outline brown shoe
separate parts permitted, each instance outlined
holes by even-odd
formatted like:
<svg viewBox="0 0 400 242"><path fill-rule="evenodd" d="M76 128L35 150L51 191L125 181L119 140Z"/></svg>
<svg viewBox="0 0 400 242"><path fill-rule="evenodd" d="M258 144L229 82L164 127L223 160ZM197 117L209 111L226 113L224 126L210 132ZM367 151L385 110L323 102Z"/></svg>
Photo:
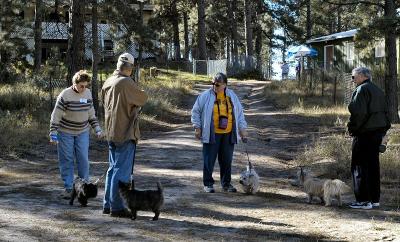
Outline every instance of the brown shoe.
<svg viewBox="0 0 400 242"><path fill-rule="evenodd" d="M130 212L126 209L122 209L124 210L112 211L111 210L110 216L113 217L127 218L131 218L132 216L131 212Z"/></svg>

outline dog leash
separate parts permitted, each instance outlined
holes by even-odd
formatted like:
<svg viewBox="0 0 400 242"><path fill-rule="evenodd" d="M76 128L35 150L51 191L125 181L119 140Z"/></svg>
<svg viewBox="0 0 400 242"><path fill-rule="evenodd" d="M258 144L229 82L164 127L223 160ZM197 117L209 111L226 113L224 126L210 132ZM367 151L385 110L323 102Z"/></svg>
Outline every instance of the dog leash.
<svg viewBox="0 0 400 242"><path fill-rule="evenodd" d="M250 162L248 151L247 147L247 143L248 141L245 143L243 143L245 148L245 150L247 157L248 161L248 165L250 169L252 168L252 164Z"/></svg>
<svg viewBox="0 0 400 242"><path fill-rule="evenodd" d="M95 182L94 184L96 184L106 175L108 170L107 171L103 173L103 175L98 178Z"/></svg>

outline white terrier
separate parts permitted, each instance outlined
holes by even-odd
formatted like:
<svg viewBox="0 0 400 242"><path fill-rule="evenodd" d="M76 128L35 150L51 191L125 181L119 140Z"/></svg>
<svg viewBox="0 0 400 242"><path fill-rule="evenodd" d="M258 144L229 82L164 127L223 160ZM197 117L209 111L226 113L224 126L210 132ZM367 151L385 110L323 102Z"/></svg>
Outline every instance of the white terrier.
<svg viewBox="0 0 400 242"><path fill-rule="evenodd" d="M338 205L341 206L342 204L342 194L351 192L351 187L347 185L342 181L338 179L333 179L335 180L327 180L324 184L324 196L325 206L330 206L332 201L332 198L336 198L338 201Z"/></svg>
<svg viewBox="0 0 400 242"><path fill-rule="evenodd" d="M240 180L239 182L242 186L244 193L249 194L256 194L259 188L259 177L255 170L254 169L250 161L249 160L246 171L243 171L240 176Z"/></svg>

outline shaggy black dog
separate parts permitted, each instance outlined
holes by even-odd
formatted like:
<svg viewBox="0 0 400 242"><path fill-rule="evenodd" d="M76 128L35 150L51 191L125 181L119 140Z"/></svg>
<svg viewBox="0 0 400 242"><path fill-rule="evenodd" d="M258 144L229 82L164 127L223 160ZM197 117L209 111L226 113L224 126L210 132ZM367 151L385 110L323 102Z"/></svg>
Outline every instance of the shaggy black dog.
<svg viewBox="0 0 400 242"><path fill-rule="evenodd" d="M73 189L71 194L71 198L69 204L73 205L74 200L77 196L78 202L82 205L80 206L86 207L88 202L89 197L90 198L95 198L97 195L98 189L97 182L93 183L90 183L80 178L76 178L74 182Z"/></svg>
<svg viewBox="0 0 400 242"><path fill-rule="evenodd" d="M155 215L152 220L158 220L159 215L160 213L160 209L164 202L163 189L160 182L157 182L157 190L135 190L134 185L133 179L131 185L128 183L124 183L119 180L119 192L124 201L127 205L127 207L131 210L132 216L132 220L136 219L137 213L138 210L145 211L154 211Z"/></svg>

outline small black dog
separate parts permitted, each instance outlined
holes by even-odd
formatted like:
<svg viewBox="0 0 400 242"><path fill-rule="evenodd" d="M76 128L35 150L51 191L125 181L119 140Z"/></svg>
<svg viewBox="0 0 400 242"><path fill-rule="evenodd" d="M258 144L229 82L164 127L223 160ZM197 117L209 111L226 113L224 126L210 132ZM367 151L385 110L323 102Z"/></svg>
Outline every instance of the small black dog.
<svg viewBox="0 0 400 242"><path fill-rule="evenodd" d="M80 178L76 178L74 182L73 189L71 194L71 198L69 204L73 205L74 200L77 196L78 200L78 202L82 205L80 206L86 207L89 198L94 198L97 196L98 188L97 184L99 180L98 180L94 183L90 183Z"/></svg>
<svg viewBox="0 0 400 242"><path fill-rule="evenodd" d="M160 209L164 202L163 189L160 182L157 182L157 186L158 190L135 190L133 179L130 186L129 183L124 183L119 180L119 192L124 201L127 205L127 207L131 210L132 216L132 220L135 220L137 215L137 210L148 211L154 211L155 215L152 220L158 220L159 215L160 213Z"/></svg>

